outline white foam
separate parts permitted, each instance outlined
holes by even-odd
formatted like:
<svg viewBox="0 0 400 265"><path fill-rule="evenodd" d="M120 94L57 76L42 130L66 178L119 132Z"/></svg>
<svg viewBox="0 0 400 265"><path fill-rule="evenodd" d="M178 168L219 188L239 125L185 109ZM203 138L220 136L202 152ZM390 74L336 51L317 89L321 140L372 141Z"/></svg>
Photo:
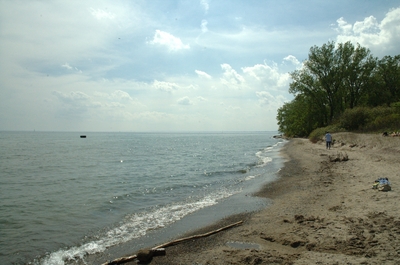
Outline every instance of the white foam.
<svg viewBox="0 0 400 265"><path fill-rule="evenodd" d="M243 180L247 181L255 178L255 176L248 176Z"/></svg>
<svg viewBox="0 0 400 265"><path fill-rule="evenodd" d="M272 158L268 156L266 156L266 153L268 153L270 149L269 150L269 147L261 151L257 152L256 155L257 156L259 160L257 164L257 167L263 167L272 161Z"/></svg>
<svg viewBox="0 0 400 265"><path fill-rule="evenodd" d="M59 250L52 253L39 264L43 265L64 265L65 261L78 260L83 260L85 255L103 252L107 248L145 235L148 231L164 227L183 218L187 215L206 207L217 204L219 200L226 198L234 194L235 192L224 189L216 193L194 200L188 201L182 204L171 204L160 208L156 208L147 212L143 212L127 216L121 225L110 230L96 240L87 243L78 247L72 247L68 249Z"/></svg>

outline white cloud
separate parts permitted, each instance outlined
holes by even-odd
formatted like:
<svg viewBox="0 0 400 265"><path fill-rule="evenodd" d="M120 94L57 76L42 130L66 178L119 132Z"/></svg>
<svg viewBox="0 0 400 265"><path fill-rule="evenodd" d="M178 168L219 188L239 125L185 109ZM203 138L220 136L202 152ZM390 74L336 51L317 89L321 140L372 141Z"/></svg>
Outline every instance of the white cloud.
<svg viewBox="0 0 400 265"><path fill-rule="evenodd" d="M228 64L221 64L221 67L224 71L223 75L221 79L222 84L223 84L229 87L237 88L245 82L245 79L239 74Z"/></svg>
<svg viewBox="0 0 400 265"><path fill-rule="evenodd" d="M190 98L186 96L184 97L183 97L177 100L177 103L180 105L193 105L193 103L190 99Z"/></svg>
<svg viewBox="0 0 400 265"><path fill-rule="evenodd" d="M259 99L259 101L261 105L268 105L272 102L274 102L274 98L269 92L265 91L260 91L262 92L256 92L256 94Z"/></svg>
<svg viewBox="0 0 400 265"><path fill-rule="evenodd" d="M379 25L375 17L371 16L366 18L365 17L364 21L358 22L360 21L355 22L353 29L354 34L375 34L379 32Z"/></svg>
<svg viewBox="0 0 400 265"><path fill-rule="evenodd" d="M147 112L143 112L136 114L135 113L135 118L140 119L147 121L149 120L159 122L163 122L170 121L173 116L169 114L161 112L155 111L145 111Z"/></svg>
<svg viewBox="0 0 400 265"><path fill-rule="evenodd" d="M175 83L167 82L155 80L153 83L153 87L157 89L162 91L171 93L172 92L178 89L180 87Z"/></svg>
<svg viewBox="0 0 400 265"><path fill-rule="evenodd" d="M262 106L266 106L271 108L271 109L275 110L281 106L285 101L287 101L283 95L280 95L274 96L270 93L267 91L258 91L260 92L256 92L256 94L259 100L259 104Z"/></svg>
<svg viewBox="0 0 400 265"><path fill-rule="evenodd" d="M195 70L196 74L200 77L202 77L208 79L212 79L212 77L208 74L204 72L199 70Z"/></svg>
<svg viewBox="0 0 400 265"><path fill-rule="evenodd" d="M346 35L347 35L351 34L352 30L352 25L348 24L347 21L345 21L343 17L342 17L337 20L337 22L338 28L336 30L340 33Z"/></svg>
<svg viewBox="0 0 400 265"><path fill-rule="evenodd" d="M289 82L290 77L288 73L281 73L277 65L271 66L263 64L258 64L251 67L246 67L242 68L243 72L249 76L253 78L262 84L265 88L272 89L282 88L282 87L286 88Z"/></svg>
<svg viewBox="0 0 400 265"><path fill-rule="evenodd" d="M360 0L335 6L324 2L318 10L303 7L312 4L290 4L293 12L284 12L286 3L267 3L255 0L251 6L241 1L220 1L198 0L194 5L189 1L179 1L179 5L165 4L163 0L145 1L110 1L103 0L65 1L6 1L0 1L0 130L29 130L33 128L45 130L78 130L85 128L92 130L135 130L139 131L162 130L272 130L276 128L276 109L291 96L288 92L290 77L288 73L302 66L301 61L306 59L309 48L313 45L320 45L330 40L357 42L371 49L373 56L400 54L399 8L391 9L394 5L388 1L374 2L360 9L356 6L364 3ZM334 20L336 31L326 27ZM193 104L190 108L178 104ZM337 9L329 11L328 6ZM70 115L80 119L70 119Z"/></svg>
<svg viewBox="0 0 400 265"><path fill-rule="evenodd" d="M208 31L207 24L208 24L207 20L202 20L201 25L201 29L203 33L207 32Z"/></svg>
<svg viewBox="0 0 400 265"><path fill-rule="evenodd" d="M209 8L209 4L207 0L201 0L200 3L203 8L206 14L208 12Z"/></svg>
<svg viewBox="0 0 400 265"><path fill-rule="evenodd" d="M130 95L126 92L119 90L115 90L117 91L114 91L111 95L113 99L122 100L133 101L133 100Z"/></svg>
<svg viewBox="0 0 400 265"><path fill-rule="evenodd" d="M81 73L79 74L83 73L81 70L76 67L72 67L69 63L64 63L66 64L61 65L61 67L66 68L68 70L74 70L79 73Z"/></svg>
<svg viewBox="0 0 400 265"><path fill-rule="evenodd" d="M400 43L400 8L391 9L380 22L373 16L366 17L363 21L356 21L353 25L347 22L342 18L337 19L337 27L336 29L339 34L337 37L337 42L342 43L349 41L353 43L358 43L362 46L370 48L373 54L382 56L385 55L395 55L399 53L399 48L398 43Z"/></svg>
<svg viewBox="0 0 400 265"><path fill-rule="evenodd" d="M292 55L289 55L282 60L287 61L292 63L292 64L296 66L300 65L300 63L296 57Z"/></svg>
<svg viewBox="0 0 400 265"><path fill-rule="evenodd" d="M82 92L78 91L74 91L68 94L58 91L54 91L53 94L62 104L57 106L58 114L64 117L81 117L87 114L87 113L91 107L98 107L98 104L92 102L90 97L86 94Z"/></svg>
<svg viewBox="0 0 400 265"><path fill-rule="evenodd" d="M148 42L151 43L149 44L166 46L170 51L176 51L184 49L190 49L190 45L184 44L183 43L180 38L178 38L167 32L162 31L160 30L156 30L155 34L152 41Z"/></svg>
<svg viewBox="0 0 400 265"><path fill-rule="evenodd" d="M90 97L86 94L82 92L78 91L74 91L68 94L57 91L54 91L53 93L58 99L67 104L76 105L85 105L90 101Z"/></svg>
<svg viewBox="0 0 400 265"><path fill-rule="evenodd" d="M106 10L90 8L90 12L95 18L99 20L106 19L114 19L116 15L110 12L104 11Z"/></svg>
<svg viewBox="0 0 400 265"><path fill-rule="evenodd" d="M69 70L74 69L67 63L63 64L65 65L61 65L62 67L68 69Z"/></svg>

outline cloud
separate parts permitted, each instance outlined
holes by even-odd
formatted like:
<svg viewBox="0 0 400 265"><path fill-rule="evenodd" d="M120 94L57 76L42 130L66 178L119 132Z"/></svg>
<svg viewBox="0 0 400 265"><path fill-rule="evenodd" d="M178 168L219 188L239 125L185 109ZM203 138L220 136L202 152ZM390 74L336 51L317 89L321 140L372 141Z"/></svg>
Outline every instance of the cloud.
<svg viewBox="0 0 400 265"><path fill-rule="evenodd" d="M83 72L79 69L84 69L87 74L96 74L114 67L127 58L119 55L120 51L113 49L113 41L122 34L128 25L131 34L136 33L138 28L134 25L140 9L128 8L120 4L107 5L102 1L55 1L51 2L31 1L27 2L22 5L16 2L6 2L0 1L0 15L1 19L0 26L0 56L4 64L8 66L5 70L11 73L18 71L33 74L50 75L54 74L59 76L67 73L60 71L59 66L63 67L63 70ZM98 6L107 6L107 9L99 9Z"/></svg>
<svg viewBox="0 0 400 265"><path fill-rule="evenodd" d="M268 105L272 102L274 101L274 97L268 92L266 91L262 91L260 92L256 92L256 94L259 99L260 104L263 105Z"/></svg>
<svg viewBox="0 0 400 265"><path fill-rule="evenodd" d="M292 64L296 66L300 65L300 63L296 57L292 55L289 55L282 60L287 61L292 63Z"/></svg>
<svg viewBox="0 0 400 265"><path fill-rule="evenodd" d="M243 67L242 69L245 74L251 77L260 83L266 88L270 89L277 88L287 88L290 78L289 74L287 72L281 73L277 65L270 66L265 64L257 64L251 67Z"/></svg>
<svg viewBox="0 0 400 265"><path fill-rule="evenodd" d="M130 95L126 92L119 90L114 91L111 95L112 99L120 100L133 101L133 100Z"/></svg>
<svg viewBox="0 0 400 265"><path fill-rule="evenodd" d="M185 96L185 97L178 99L177 102L179 105L193 105L193 103L190 99L189 97Z"/></svg>
<svg viewBox="0 0 400 265"><path fill-rule="evenodd" d="M195 69L196 74L200 77L208 79L212 79L212 77L208 74L202 71L196 70Z"/></svg>
<svg viewBox="0 0 400 265"><path fill-rule="evenodd" d="M227 87L239 88L239 86L245 82L245 79L239 74L228 64L221 64L221 67L224 71L221 81L224 85L229 86Z"/></svg>
<svg viewBox="0 0 400 265"><path fill-rule="evenodd" d="M155 45L160 45L165 46L171 51L176 51L186 49L190 49L190 45L184 44L183 43L180 38L178 38L167 32L162 31L160 30L156 30L155 34L152 41L149 42L150 44Z"/></svg>
<svg viewBox="0 0 400 265"><path fill-rule="evenodd" d="M400 41L400 7L390 10L380 22L373 16L366 17L363 21L356 21L353 25L349 23L342 17L337 20L337 27L334 29L339 33L337 37L337 42L342 43L349 41L353 43L358 43L363 46L370 48L373 54L386 55L395 55L400 52L398 44Z"/></svg>
<svg viewBox="0 0 400 265"><path fill-rule="evenodd" d="M54 91L53 94L54 95L61 101L66 104L73 105L87 105L87 101L88 103L90 101L90 97L86 94L82 92L78 91L74 91L68 94L57 91Z"/></svg>
<svg viewBox="0 0 400 265"><path fill-rule="evenodd" d="M355 22L355 23L353 27L353 32L356 34L375 34L379 32L379 25L375 17L371 16L366 18L365 17L364 21L358 22L360 21Z"/></svg>
<svg viewBox="0 0 400 265"><path fill-rule="evenodd" d="M342 17L337 20L338 29L337 27L336 30L341 34L346 35L350 35L352 32L352 25L348 24L347 21L345 21L343 17Z"/></svg>
<svg viewBox="0 0 400 265"><path fill-rule="evenodd" d="M400 32L400 8L388 9L395 5L386 1L364 5L361 0L340 5L325 2L315 9L304 8L312 4L288 4L253 1L251 5L237 1L232 2L203 0L192 1L178 1L179 5L167 4L163 0L147 1L111 1L102 0L72 1L25 1L23 5L18 1L0 1L0 93L0 129L29 129L40 126L44 130L77 130L84 128L95 130L167 130L178 128L184 130L253 130L276 129L276 110L282 102L293 97L288 92L290 77L288 73L301 67L311 45L320 45L330 40L357 42L370 49L374 56L399 54ZM78 124L74 119L65 119L74 113L82 123ZM327 29L332 20L335 25Z"/></svg>
<svg viewBox="0 0 400 265"><path fill-rule="evenodd" d="M262 106L268 106L275 110L276 109L280 106L286 101L287 101L284 96L280 95L274 96L270 93L267 91L258 91L260 92L256 92L256 94L259 100L259 104Z"/></svg>
<svg viewBox="0 0 400 265"><path fill-rule="evenodd" d="M67 63L63 64L65 65L62 65L60 66L69 70L74 69Z"/></svg>
<svg viewBox="0 0 400 265"><path fill-rule="evenodd" d="M66 68L68 70L74 70L79 73L81 73L79 74L83 73L81 70L76 67L72 67L69 63L64 63L66 64L61 65L61 67Z"/></svg>
<svg viewBox="0 0 400 265"><path fill-rule="evenodd" d="M160 122L172 120L170 119L174 117L171 115L166 113L155 111L145 111L147 112L142 112L135 115L135 118L140 119L147 121L150 120Z"/></svg>
<svg viewBox="0 0 400 265"><path fill-rule="evenodd" d="M89 96L82 92L78 91L74 91L69 94L57 91L53 91L53 95L63 104L58 106L58 114L65 117L80 117L84 116L88 112L90 107L97 107L96 104L93 104Z"/></svg>
<svg viewBox="0 0 400 265"><path fill-rule="evenodd" d="M153 83L153 87L157 89L165 92L171 93L179 88L179 86L175 83L161 81L155 80Z"/></svg>
<svg viewBox="0 0 400 265"><path fill-rule="evenodd" d="M201 29L203 33L207 32L208 31L207 24L208 24L207 20L202 20L201 25Z"/></svg>
<svg viewBox="0 0 400 265"><path fill-rule="evenodd" d="M106 11L101 9L97 9L89 8L90 12L95 18L99 20L106 19L113 19L115 18L115 14Z"/></svg>
<svg viewBox="0 0 400 265"><path fill-rule="evenodd" d="M206 14L208 12L209 8L209 4L207 0L201 0L200 3L203 8Z"/></svg>

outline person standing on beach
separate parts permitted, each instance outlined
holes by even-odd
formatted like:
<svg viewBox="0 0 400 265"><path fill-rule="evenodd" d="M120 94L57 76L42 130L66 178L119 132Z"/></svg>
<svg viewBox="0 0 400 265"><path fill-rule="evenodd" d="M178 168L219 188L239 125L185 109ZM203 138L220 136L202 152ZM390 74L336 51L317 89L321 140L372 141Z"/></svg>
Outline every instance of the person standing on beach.
<svg viewBox="0 0 400 265"><path fill-rule="evenodd" d="M326 132L325 137L326 145L326 149L330 149L332 140L332 137L330 133L328 132Z"/></svg>

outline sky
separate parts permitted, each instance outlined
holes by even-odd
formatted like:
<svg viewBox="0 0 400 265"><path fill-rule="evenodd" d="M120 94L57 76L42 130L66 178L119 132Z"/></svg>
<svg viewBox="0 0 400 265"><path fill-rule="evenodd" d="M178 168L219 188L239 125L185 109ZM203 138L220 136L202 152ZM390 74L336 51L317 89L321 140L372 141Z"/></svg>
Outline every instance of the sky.
<svg viewBox="0 0 400 265"><path fill-rule="evenodd" d="M0 130L45 131L177 132L206 131L276 131L278 127L276 117L277 109L294 98L289 92L290 72L300 69L312 45L320 46L330 41L338 43L349 41L367 48L377 57L400 54L400 1L351 0L305 0L301 1L243 0L69 0L0 0Z"/></svg>

